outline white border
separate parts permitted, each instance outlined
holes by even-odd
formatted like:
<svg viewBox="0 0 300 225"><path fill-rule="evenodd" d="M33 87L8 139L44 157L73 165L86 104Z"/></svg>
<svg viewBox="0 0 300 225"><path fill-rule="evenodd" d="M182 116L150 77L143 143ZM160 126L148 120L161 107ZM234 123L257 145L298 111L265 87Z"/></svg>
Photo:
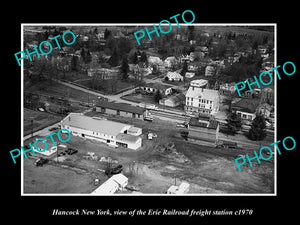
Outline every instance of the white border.
<svg viewBox="0 0 300 225"><path fill-rule="evenodd" d="M24 176L23 165L24 156L22 153L21 162L21 196L90 196L94 197L101 196L115 196L113 197L122 196L163 196L165 197L184 196L188 197L193 196L277 196L277 151L275 151L275 145L274 148L274 185L274 193L255 193L219 194L208 193L204 194L190 194L178 195L156 194L123 194L101 195L84 194L62 193L64 194L56 193L42 193L38 194L28 193L24 193L24 181L23 174ZM126 24L118 23L54 23L21 23L21 51L23 51L23 44L24 36L23 27L26 26L147 26L158 25L158 23L124 23ZM187 26L191 25L198 26L274 26L274 66L277 67L277 23L199 23L185 24L180 23L180 26ZM24 110L23 106L24 90L24 86L23 61L21 61L21 121L21 146L23 146L23 114ZM274 137L275 143L277 140L277 76L274 76L275 78L274 90L275 94L275 128ZM170 23L173 25L178 25L175 23ZM167 26L167 24L162 24L163 26Z"/></svg>

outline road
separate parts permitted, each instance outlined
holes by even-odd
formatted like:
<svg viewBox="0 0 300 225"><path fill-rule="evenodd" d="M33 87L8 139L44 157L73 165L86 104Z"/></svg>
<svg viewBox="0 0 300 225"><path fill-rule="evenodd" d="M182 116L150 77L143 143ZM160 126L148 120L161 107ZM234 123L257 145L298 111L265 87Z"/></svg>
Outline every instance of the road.
<svg viewBox="0 0 300 225"><path fill-rule="evenodd" d="M116 101L122 103L124 103L132 105L138 105L138 103L136 103L122 99L121 100L121 96L129 94L134 91L135 88L131 89L116 95L107 95L103 94L90 90L78 86L73 84L58 80L55 81L61 84L69 87L72 88L88 93L101 97L103 97L109 99L111 101Z"/></svg>

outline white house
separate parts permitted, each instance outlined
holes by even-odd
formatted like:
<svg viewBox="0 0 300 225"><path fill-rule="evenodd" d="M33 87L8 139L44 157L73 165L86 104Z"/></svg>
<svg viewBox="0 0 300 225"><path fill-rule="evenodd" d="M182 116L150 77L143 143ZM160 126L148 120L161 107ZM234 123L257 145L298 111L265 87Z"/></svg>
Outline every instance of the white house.
<svg viewBox="0 0 300 225"><path fill-rule="evenodd" d="M175 57L176 56L169 56L171 57L167 57L164 61L165 66L168 68L169 68L176 64L178 61Z"/></svg>
<svg viewBox="0 0 300 225"><path fill-rule="evenodd" d="M218 91L214 90L201 88L193 86L190 86L186 94L186 100L185 111L190 114L198 114L196 113L210 114L212 115L219 111L219 95Z"/></svg>
<svg viewBox="0 0 300 225"><path fill-rule="evenodd" d="M257 108L259 107L259 103L260 103L258 99L253 99L244 98L240 99L236 102L232 103L232 107L231 105L232 111L236 112L237 116L238 114L244 122L251 122L256 116Z"/></svg>
<svg viewBox="0 0 300 225"><path fill-rule="evenodd" d="M209 66L206 66L205 72L205 76L213 76L214 75L216 71L216 67L211 65L207 65Z"/></svg>
<svg viewBox="0 0 300 225"><path fill-rule="evenodd" d="M148 58L148 62L149 64L153 64L162 65L163 63L163 62L159 57L153 56L149 56Z"/></svg>
<svg viewBox="0 0 300 225"><path fill-rule="evenodd" d="M162 105L172 107L180 106L179 105L184 103L185 101L185 95L181 93L178 93L178 94L170 96L171 97L167 97L159 100L159 104Z"/></svg>
<svg viewBox="0 0 300 225"><path fill-rule="evenodd" d="M228 83L222 84L220 85L219 90L221 94L226 95L234 94L236 91L235 82L231 82L233 83Z"/></svg>
<svg viewBox="0 0 300 225"><path fill-rule="evenodd" d="M116 78L119 76L118 73L119 72L117 68L107 69L109 68L91 68L87 70L88 76L92 77L96 75L99 76L100 79L106 80Z"/></svg>
<svg viewBox="0 0 300 225"><path fill-rule="evenodd" d="M193 72L186 72L185 77L187 78L191 78L195 76L195 73Z"/></svg>
<svg viewBox="0 0 300 225"><path fill-rule="evenodd" d="M166 96L171 94L172 92L172 86L160 83L157 82L157 83L150 82L148 83L143 86L141 86L141 89L149 93L153 93L153 94L157 92L159 90L161 93L162 94Z"/></svg>
<svg viewBox="0 0 300 225"><path fill-rule="evenodd" d="M176 72L172 72L168 71L166 77L167 77L169 81L183 81L183 76L182 76L178 73Z"/></svg>

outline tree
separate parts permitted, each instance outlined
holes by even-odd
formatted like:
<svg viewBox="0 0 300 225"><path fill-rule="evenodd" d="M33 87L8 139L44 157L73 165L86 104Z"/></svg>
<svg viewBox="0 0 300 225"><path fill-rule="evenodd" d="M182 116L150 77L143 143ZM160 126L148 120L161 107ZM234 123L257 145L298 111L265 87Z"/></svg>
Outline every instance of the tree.
<svg viewBox="0 0 300 225"><path fill-rule="evenodd" d="M186 61L184 61L182 70L181 70L180 74L184 77L185 77L185 75L188 70L188 65Z"/></svg>
<svg viewBox="0 0 300 225"><path fill-rule="evenodd" d="M85 61L84 59L85 63L90 63L92 61L92 57L89 50L86 52Z"/></svg>
<svg viewBox="0 0 300 225"><path fill-rule="evenodd" d="M263 140L266 136L266 132L265 130L266 126L265 119L263 115L259 113L259 114L257 113L255 118L252 122L251 127L248 133L248 138L252 140L258 141L259 140Z"/></svg>
<svg viewBox="0 0 300 225"><path fill-rule="evenodd" d="M71 59L71 70L76 71L78 71L78 57L74 55L73 55Z"/></svg>
<svg viewBox="0 0 300 225"><path fill-rule="evenodd" d="M104 37L105 41L111 34L111 31L106 28L104 32Z"/></svg>
<svg viewBox="0 0 300 225"><path fill-rule="evenodd" d="M120 68L120 72L122 76L122 79L127 80L128 76L129 68L128 61L126 56L124 56L122 60L121 66Z"/></svg>
<svg viewBox="0 0 300 225"><path fill-rule="evenodd" d="M108 61L109 64L113 67L117 66L119 63L119 56L117 52L117 50L118 49L114 48L113 53L109 60Z"/></svg>
<svg viewBox="0 0 300 225"><path fill-rule="evenodd" d="M137 53L135 52L131 55L130 60L133 64L137 64L138 62L138 60Z"/></svg>
<svg viewBox="0 0 300 225"><path fill-rule="evenodd" d="M64 80L66 76L66 72L68 72L70 67L69 62L64 56L63 58L59 59L53 59L53 63L56 67L56 68L58 71L63 73L63 78ZM58 73L55 73L56 79Z"/></svg>
<svg viewBox="0 0 300 225"><path fill-rule="evenodd" d="M231 135L235 135L236 134L239 129L240 131L240 129L242 125L241 118L234 112L231 113L230 112L226 120L227 122L227 126L226 124L227 129L227 133Z"/></svg>
<svg viewBox="0 0 300 225"><path fill-rule="evenodd" d="M155 93L154 98L155 102L157 102L158 103L160 99L164 98L163 97L160 91L158 89Z"/></svg>
<svg viewBox="0 0 300 225"><path fill-rule="evenodd" d="M125 38L120 38L118 39L117 40L117 46L118 52L121 57L127 53L129 53L132 48L132 42L129 40Z"/></svg>
<svg viewBox="0 0 300 225"><path fill-rule="evenodd" d="M31 67L32 73L31 77L31 82L47 80L52 80L53 76L57 71L56 72L56 67L52 65L51 61L46 59L45 57L40 57L40 58L35 60L32 69Z"/></svg>
<svg viewBox="0 0 300 225"><path fill-rule="evenodd" d="M196 27L192 26L188 26L188 40L193 40L194 38L194 31L195 29L194 28Z"/></svg>
<svg viewBox="0 0 300 225"><path fill-rule="evenodd" d="M147 56L145 52L142 52L141 54L140 61L146 63L147 64L148 63Z"/></svg>
<svg viewBox="0 0 300 225"><path fill-rule="evenodd" d="M86 55L85 50L86 49L82 48L81 52L81 56L83 60L84 61L85 61L85 57Z"/></svg>

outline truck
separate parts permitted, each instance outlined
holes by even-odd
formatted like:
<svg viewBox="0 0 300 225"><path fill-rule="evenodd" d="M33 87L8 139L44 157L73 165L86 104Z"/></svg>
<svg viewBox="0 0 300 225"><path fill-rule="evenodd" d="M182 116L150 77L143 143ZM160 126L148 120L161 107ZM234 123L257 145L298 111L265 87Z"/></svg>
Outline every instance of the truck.
<svg viewBox="0 0 300 225"><path fill-rule="evenodd" d="M152 122L154 118L150 116L146 116L145 118L144 116L144 121L147 121Z"/></svg>
<svg viewBox="0 0 300 225"><path fill-rule="evenodd" d="M45 159L41 157L40 158L36 160L35 165L38 166L42 166L49 161L47 160L49 159Z"/></svg>
<svg viewBox="0 0 300 225"><path fill-rule="evenodd" d="M114 167L109 166L105 171L105 173L107 176L117 174L122 172L123 168L123 167L122 165L118 165Z"/></svg>

